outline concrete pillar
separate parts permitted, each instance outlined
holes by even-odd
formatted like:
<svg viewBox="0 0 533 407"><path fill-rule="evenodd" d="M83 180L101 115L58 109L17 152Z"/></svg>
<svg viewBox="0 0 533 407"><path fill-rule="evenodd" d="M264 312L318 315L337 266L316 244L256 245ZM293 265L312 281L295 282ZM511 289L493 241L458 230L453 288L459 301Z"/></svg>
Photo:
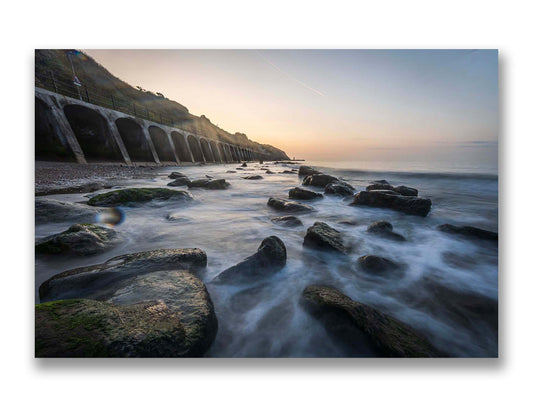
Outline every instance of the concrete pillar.
<svg viewBox="0 0 533 407"><path fill-rule="evenodd" d="M201 143L202 138L200 137L196 137L197 141L198 141L199 149L201 153L204 165L206 163L206 159L204 154L203 151Z"/></svg>
<svg viewBox="0 0 533 407"><path fill-rule="evenodd" d="M177 164L179 165L180 163L179 157L178 157L175 146L172 139L171 134L170 134L166 132L169 142L170 145L173 153L173 155Z"/></svg>
<svg viewBox="0 0 533 407"><path fill-rule="evenodd" d="M210 142L209 141L207 142L210 152L211 152L211 156L213 159L212 163L216 163L216 159Z"/></svg>
<svg viewBox="0 0 533 407"><path fill-rule="evenodd" d="M144 124L143 128L143 132L153 156L156 164L161 164L157 153L154 145L151 139L150 134L148 129L149 125L148 124Z"/></svg>
<svg viewBox="0 0 533 407"><path fill-rule="evenodd" d="M127 165L132 165L132 163L126 148L121 138L120 133L116 124L116 117L114 113L112 113L106 109L99 112L102 113L106 119L108 123L108 127L112 137L119 148L124 160Z"/></svg>
<svg viewBox="0 0 533 407"><path fill-rule="evenodd" d="M51 113L57 124L58 130L61 134L66 140L76 159L78 163L83 164L87 164L84 154L78 142L74 132L69 123L62 109L57 107L54 101L50 100L50 97L41 97L41 99L47 104L50 109Z"/></svg>
<svg viewBox="0 0 533 407"><path fill-rule="evenodd" d="M188 139L188 135L186 134L185 133L184 138L186 144L187 150L188 152L192 163L195 163L195 160L191 149L189 143Z"/></svg>

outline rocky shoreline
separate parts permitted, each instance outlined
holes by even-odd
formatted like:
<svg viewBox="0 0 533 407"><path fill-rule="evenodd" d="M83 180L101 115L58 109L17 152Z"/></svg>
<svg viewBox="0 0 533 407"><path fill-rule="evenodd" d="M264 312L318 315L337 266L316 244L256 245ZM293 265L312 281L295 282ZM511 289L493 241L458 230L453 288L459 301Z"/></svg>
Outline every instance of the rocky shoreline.
<svg viewBox="0 0 533 407"><path fill-rule="evenodd" d="M282 235L265 237L256 252L233 266L222 271L212 281L202 281L202 272L208 261L206 252L200 248L175 248L128 254L112 258L101 264L64 271L45 281L38 289L42 303L36 306L36 356L42 357L199 357L208 352L218 333L217 313L205 283L235 286L252 283L262 285L286 266L288 255ZM225 179L210 177L192 179L184 173L171 172L167 188L126 188L107 190L121 179L152 176L163 172L163 168L129 167L113 165L89 166L36 163L36 195L91 192L87 202L66 204L43 197L36 199L36 222L71 219L73 224L69 229L36 242L36 255L90 256L120 244L120 236L112 229L90 224L76 223L103 211L112 210L117 206L143 206L153 201L163 205L167 201L184 208L196 200L189 192L174 187L201 188L213 194L232 187ZM342 293L344 287L332 287L318 282L304 289L299 300L303 308L354 355L378 357L441 357L449 354L408 324ZM337 195L339 204L391 210L419 217L431 216L432 200L419 196L419 190L410 186L394 186L385 180L372 181L362 192L342 179L303 165L298 168L298 183L283 197L275 193L264 204L280 214L271 218L272 223L288 228L301 227L300 214L312 215L315 211L313 203L325 199L323 194ZM325 252L342 259L355 252L360 256L353 265L355 272L389 279L402 274L407 265L398 263L386 257L386 253L359 253L340 231L326 222L316 221L305 233L300 245L309 252ZM438 227L438 231L463 239L497 241L497 233L478 228L445 224ZM391 223L379 218L367 226L367 234L407 245L410 239L394 231ZM491 300L481 297L467 307L469 317L484 310L493 310ZM287 163L267 163L260 169L266 178L277 165ZM264 177L257 174L240 177L250 182L263 182ZM294 169L276 173L297 174ZM466 311L454 309L455 314L464 315Z"/></svg>

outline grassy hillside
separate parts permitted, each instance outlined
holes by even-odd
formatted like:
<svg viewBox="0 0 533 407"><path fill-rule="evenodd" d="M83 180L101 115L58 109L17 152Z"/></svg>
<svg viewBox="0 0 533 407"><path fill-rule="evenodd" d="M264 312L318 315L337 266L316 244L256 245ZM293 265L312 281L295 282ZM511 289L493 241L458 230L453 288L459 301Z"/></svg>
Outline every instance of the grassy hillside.
<svg viewBox="0 0 533 407"><path fill-rule="evenodd" d="M217 140L221 140L239 145L262 150L272 154L275 159L288 159L287 155L282 151L270 145L263 145L252 141L243 133L232 134L212 124L209 119L204 116L199 117L191 114L185 106L150 91L137 89L116 77L91 57L81 52L77 52L71 59L78 78L86 86L91 89L95 89L102 94L111 95L115 98L131 101L152 111L157 112L177 123L177 127ZM36 86L50 76L52 71L55 78L60 81L72 81L72 70L66 50L35 50L35 76Z"/></svg>

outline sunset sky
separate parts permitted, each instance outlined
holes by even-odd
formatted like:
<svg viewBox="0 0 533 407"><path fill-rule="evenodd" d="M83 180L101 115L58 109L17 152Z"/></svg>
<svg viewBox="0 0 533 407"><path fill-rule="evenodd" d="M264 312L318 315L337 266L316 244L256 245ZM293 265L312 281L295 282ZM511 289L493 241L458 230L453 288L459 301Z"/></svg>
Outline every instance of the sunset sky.
<svg viewBox="0 0 533 407"><path fill-rule="evenodd" d="M284 150L292 157L319 160L363 161L368 160L475 162L490 166L497 166L498 114L498 54L497 50L247 50L83 50L115 75L132 85L158 92L184 105L195 115L205 114L211 121L228 131L245 133L253 140L274 145Z"/></svg>

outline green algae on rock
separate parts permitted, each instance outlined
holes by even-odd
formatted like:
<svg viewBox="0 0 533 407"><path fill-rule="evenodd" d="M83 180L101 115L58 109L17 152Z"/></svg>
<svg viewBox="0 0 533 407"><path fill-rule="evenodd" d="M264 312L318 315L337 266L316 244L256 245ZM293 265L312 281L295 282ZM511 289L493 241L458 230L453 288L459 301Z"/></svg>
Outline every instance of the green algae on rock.
<svg viewBox="0 0 533 407"><path fill-rule="evenodd" d="M156 199L162 200L175 199L187 201L191 201L193 198L187 191L174 190L166 188L129 188L127 189L116 190L97 195L89 199L88 205L95 206L110 206L125 205L143 202L147 202Z"/></svg>
<svg viewBox="0 0 533 407"><path fill-rule="evenodd" d="M81 256L95 254L109 249L116 245L119 241L118 234L115 230L108 228L92 224L74 224L67 231L52 235L38 241L34 248L37 254L55 254L66 253L79 255Z"/></svg>

